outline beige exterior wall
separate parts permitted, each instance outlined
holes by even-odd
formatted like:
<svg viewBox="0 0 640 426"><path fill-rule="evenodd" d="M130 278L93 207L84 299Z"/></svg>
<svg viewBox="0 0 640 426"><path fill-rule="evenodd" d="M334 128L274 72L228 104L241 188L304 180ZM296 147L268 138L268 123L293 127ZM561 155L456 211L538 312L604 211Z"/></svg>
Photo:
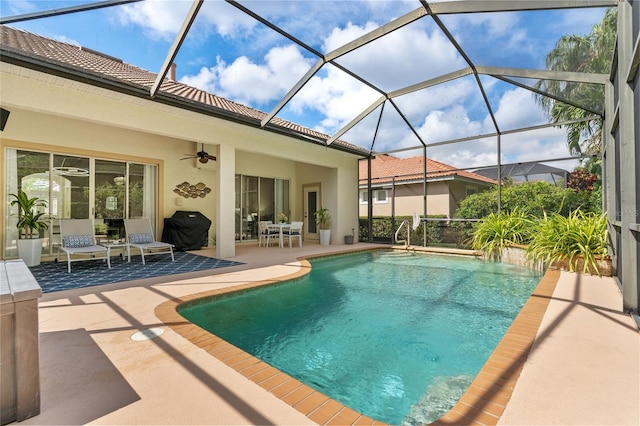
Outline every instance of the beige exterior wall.
<svg viewBox="0 0 640 426"><path fill-rule="evenodd" d="M396 185L395 190L395 216L410 216L416 213L423 215L424 211L423 188L423 184L411 184L407 185ZM427 182L427 215L443 215L450 216L453 212L451 209L452 202L449 192L449 181ZM391 216L392 208L392 191L389 186L387 203L373 203L373 216ZM361 216L367 216L367 204L359 204L359 211Z"/></svg>
<svg viewBox="0 0 640 426"><path fill-rule="evenodd" d="M488 189L489 184L450 180L427 182L427 215L444 215L448 217L453 217L460 201L467 197L467 188L473 188L480 192ZM410 216L414 213L424 214L423 187L421 183L405 184L398 184L395 188L395 216ZM388 189L388 203L373 203L373 216L391 216L392 206L391 200L392 194L391 185L384 187ZM367 216L367 203L359 205L359 216Z"/></svg>
<svg viewBox="0 0 640 426"><path fill-rule="evenodd" d="M302 184L322 182L323 202L333 212L332 230L341 235L357 223L357 203L342 201L357 200L357 158L352 155L259 129L95 87L0 62L0 90L2 107L10 111L10 116L1 138L0 162L4 181L4 147L10 147L93 156L101 158L151 163L159 166L158 222L160 230L162 218L171 216L176 210L199 210L213 221L217 234L218 255L228 257L235 253L234 222L234 177L236 173L290 179L292 216L302 217ZM172 189L182 181L203 182L214 190L209 197L195 199L177 199ZM218 156L218 161L202 165L196 161L180 159L199 150L202 142L207 152ZM6 206L0 202L0 230L4 228ZM3 185L3 200L7 199L6 189Z"/></svg>

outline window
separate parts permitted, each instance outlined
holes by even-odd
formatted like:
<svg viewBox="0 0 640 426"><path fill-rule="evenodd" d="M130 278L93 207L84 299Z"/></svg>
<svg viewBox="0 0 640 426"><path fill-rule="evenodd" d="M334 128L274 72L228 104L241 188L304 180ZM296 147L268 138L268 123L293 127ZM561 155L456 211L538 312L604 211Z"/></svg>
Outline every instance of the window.
<svg viewBox="0 0 640 426"><path fill-rule="evenodd" d="M471 196L469 195L477 194L478 192L478 188L474 186L467 186L466 189L466 196Z"/></svg>
<svg viewBox="0 0 640 426"><path fill-rule="evenodd" d="M378 189L376 190L372 190L373 199L373 203L378 204L384 204L388 203L388 190L384 189ZM360 204L368 204L368 190L361 190L360 193L359 200Z"/></svg>
<svg viewBox="0 0 640 426"><path fill-rule="evenodd" d="M373 202L376 204L385 204L389 202L389 200L387 196L387 190L385 189L376 189L373 193Z"/></svg>
<svg viewBox="0 0 640 426"><path fill-rule="evenodd" d="M367 204L368 202L368 191L366 190L362 191L360 191L360 204Z"/></svg>
<svg viewBox="0 0 640 426"><path fill-rule="evenodd" d="M377 190L373 191L374 199L374 203L379 204L384 204L388 203L388 194L386 189L380 189L382 190Z"/></svg>

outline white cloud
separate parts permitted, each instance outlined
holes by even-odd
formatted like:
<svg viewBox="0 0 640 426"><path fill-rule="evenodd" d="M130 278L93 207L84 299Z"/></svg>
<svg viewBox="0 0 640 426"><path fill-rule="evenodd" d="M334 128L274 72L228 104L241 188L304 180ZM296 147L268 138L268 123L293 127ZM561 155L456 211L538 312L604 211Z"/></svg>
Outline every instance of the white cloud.
<svg viewBox="0 0 640 426"><path fill-rule="evenodd" d="M502 95L494 114L499 127L501 131L532 126L549 122L540 108L536 103L530 91L520 88L516 88L512 90L506 90ZM485 118L485 131L495 131L490 117Z"/></svg>
<svg viewBox="0 0 640 426"><path fill-rule="evenodd" d="M185 76L180 79L180 82L190 86L195 87L208 92L218 94L223 97L223 95L217 86L217 81L219 80L218 73L218 66L212 67L202 67L198 73L198 74L190 76Z"/></svg>
<svg viewBox="0 0 640 426"><path fill-rule="evenodd" d="M238 57L232 64L227 64L219 58L215 67L203 67L197 75L183 77L180 81L187 84L245 104L263 104L283 96L307 70L310 65L308 60L304 58L296 47L292 46L272 48L265 56L262 64L257 64L245 56Z"/></svg>
<svg viewBox="0 0 640 426"><path fill-rule="evenodd" d="M142 27L147 36L153 39L157 39L172 40L180 28L188 11L190 6L190 2L153 0L124 5L119 10L119 17L122 25L136 25Z"/></svg>
<svg viewBox="0 0 640 426"><path fill-rule="evenodd" d="M81 45L77 40L69 38L69 37L62 35L58 35L53 38L61 42L67 43L72 45L80 47Z"/></svg>
<svg viewBox="0 0 640 426"><path fill-rule="evenodd" d="M312 109L320 112L326 117L321 124L330 134L337 130L357 115L377 99L380 95L351 77L336 68L328 67L325 76L316 75L299 93L294 99L291 105L294 110Z"/></svg>
<svg viewBox="0 0 640 426"><path fill-rule="evenodd" d="M519 22L518 15L514 13L498 13L475 13L460 15L458 18L457 29L460 30L470 25L482 28L485 35L493 38L511 34Z"/></svg>
<svg viewBox="0 0 640 426"><path fill-rule="evenodd" d="M257 26L257 22L252 18L235 8L228 5L224 2L218 1L205 1L198 15L200 22L200 28L206 27L210 24L214 25L218 34L226 38L242 36L250 32Z"/></svg>
<svg viewBox="0 0 640 426"><path fill-rule="evenodd" d="M191 1L146 0L147 1L124 5L119 10L119 17L122 25L136 25L142 27L147 36L153 39L160 39L172 41L183 24L192 3ZM256 25L256 21L238 10L219 1L207 1L201 6L194 25L188 34L192 36L196 33L195 28L204 33L208 33L210 24L214 26L217 33L224 37L230 37L249 30Z"/></svg>
<svg viewBox="0 0 640 426"><path fill-rule="evenodd" d="M479 168L488 165L495 164L497 160L497 154L495 150L494 151L476 152L475 150L465 149L458 149L452 152L448 156L444 156L443 160L439 160L439 157L432 157L445 163L461 168Z"/></svg>
<svg viewBox="0 0 640 426"><path fill-rule="evenodd" d="M355 39L362 36L380 26L370 21L362 25L356 25L350 22L343 28L335 27L323 41L322 45L325 52L330 52L338 48L339 48Z"/></svg>
<svg viewBox="0 0 640 426"><path fill-rule="evenodd" d="M506 161L511 162L531 161L535 159L540 160L569 157L570 155L566 141L566 133L564 129L551 127L538 130L507 135L502 137L501 149Z"/></svg>
<svg viewBox="0 0 640 426"><path fill-rule="evenodd" d="M416 83L465 67L465 63L444 35L436 29L431 33L427 32L426 22L419 22L396 30L339 58L337 62L349 69L361 75L375 85L386 91L391 91ZM367 21L365 25L356 25L351 23L343 28L336 28L323 43L327 51L333 50L366 33L380 26Z"/></svg>
<svg viewBox="0 0 640 426"><path fill-rule="evenodd" d="M458 56L445 48L446 41L438 34L431 37L417 28L405 31L397 31L338 60L339 63L371 80L377 85L396 88L427 79L438 73L464 66ZM316 110L322 113L325 118L316 129L330 134L334 133L379 98L381 94L361 83L339 70L327 65L325 73L316 75L299 93L292 101L289 108L297 113L310 110ZM411 120L417 119L423 115L425 110L438 106L449 106L469 92L470 87L467 81L461 80L447 85L431 88L428 95L418 93L405 96L397 102L402 104L403 113ZM361 26L350 23L345 28L335 28L323 43L324 50L331 51L374 29L378 26L369 22ZM351 143L361 144L360 140Z"/></svg>
<svg viewBox="0 0 640 426"><path fill-rule="evenodd" d="M467 113L461 105L456 105L445 111L432 111L425 117L423 125L420 127L419 132L423 138L427 143L451 140L481 133L482 125L469 119Z"/></svg>
<svg viewBox="0 0 640 426"><path fill-rule="evenodd" d="M564 129L549 127L532 131L503 135L501 139L501 162L507 163L545 159L563 158L569 156L566 144L566 133ZM458 103L443 109L430 110L419 127L419 133L427 143L453 140L495 131L488 115L481 121L475 121L469 118L468 112L463 104ZM497 161L497 138L488 138L436 146L427 148L428 156L444 163L463 168L495 165ZM519 88L503 92L496 111L496 119L503 130L525 127L546 122L539 108L532 99L530 92ZM376 148L381 151L419 145L418 141L407 132L400 134L399 143ZM406 155L417 155L413 152Z"/></svg>
<svg viewBox="0 0 640 426"><path fill-rule="evenodd" d="M396 98L395 102L411 122L418 125L424 120L425 115L425 111L441 110L445 111L463 103L467 105L480 101L478 98L479 93L473 77L465 77L418 91ZM455 110L453 114L459 114L459 110ZM458 119L464 117L457 115Z"/></svg>

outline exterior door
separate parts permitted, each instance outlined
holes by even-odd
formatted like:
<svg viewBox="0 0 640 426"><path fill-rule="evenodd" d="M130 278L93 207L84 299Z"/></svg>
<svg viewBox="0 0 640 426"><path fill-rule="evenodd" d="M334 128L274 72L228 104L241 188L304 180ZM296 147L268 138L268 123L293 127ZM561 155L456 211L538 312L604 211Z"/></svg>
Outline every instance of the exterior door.
<svg viewBox="0 0 640 426"><path fill-rule="evenodd" d="M317 184L303 185L303 203L304 221L303 232L305 240L314 240L319 241L319 235L315 219L314 212L320 208L321 204L321 184Z"/></svg>

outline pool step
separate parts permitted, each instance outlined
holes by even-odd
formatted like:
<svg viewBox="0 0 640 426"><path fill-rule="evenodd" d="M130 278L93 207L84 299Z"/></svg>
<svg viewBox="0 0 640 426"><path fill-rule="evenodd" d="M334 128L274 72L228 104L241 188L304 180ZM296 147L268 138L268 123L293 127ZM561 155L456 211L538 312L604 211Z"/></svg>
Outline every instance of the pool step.
<svg viewBox="0 0 640 426"><path fill-rule="evenodd" d="M412 257L416 255L414 252L404 251L392 251L394 252L390 252L376 253L376 256L380 258L401 258Z"/></svg>

